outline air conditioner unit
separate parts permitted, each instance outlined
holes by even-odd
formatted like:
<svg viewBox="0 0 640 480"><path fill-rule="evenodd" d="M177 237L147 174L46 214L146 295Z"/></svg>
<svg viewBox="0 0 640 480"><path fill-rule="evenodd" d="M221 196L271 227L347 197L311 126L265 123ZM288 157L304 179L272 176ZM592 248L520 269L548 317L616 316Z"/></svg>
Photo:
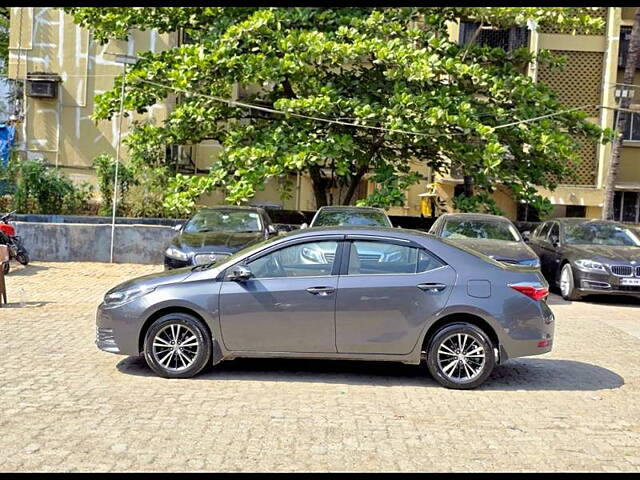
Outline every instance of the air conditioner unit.
<svg viewBox="0 0 640 480"><path fill-rule="evenodd" d="M58 93L58 83L61 82L61 78L57 74L45 73L29 73L27 76L27 96L37 98L56 98Z"/></svg>

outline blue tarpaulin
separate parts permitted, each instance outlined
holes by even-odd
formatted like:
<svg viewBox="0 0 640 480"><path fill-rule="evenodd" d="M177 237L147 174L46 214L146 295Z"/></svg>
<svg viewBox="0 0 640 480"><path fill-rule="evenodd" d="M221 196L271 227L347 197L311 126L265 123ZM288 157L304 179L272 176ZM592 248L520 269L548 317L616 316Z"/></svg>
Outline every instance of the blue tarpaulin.
<svg viewBox="0 0 640 480"><path fill-rule="evenodd" d="M4 124L0 124L0 159L3 167L6 167L9 159L10 152L14 142L15 138L15 126L8 126Z"/></svg>

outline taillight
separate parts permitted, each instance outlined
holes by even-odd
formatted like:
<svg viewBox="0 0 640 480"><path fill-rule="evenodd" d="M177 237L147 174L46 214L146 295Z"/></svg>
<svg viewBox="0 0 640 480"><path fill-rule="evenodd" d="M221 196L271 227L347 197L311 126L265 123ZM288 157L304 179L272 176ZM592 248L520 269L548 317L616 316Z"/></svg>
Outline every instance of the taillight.
<svg viewBox="0 0 640 480"><path fill-rule="evenodd" d="M510 284L509 287L537 301L543 299L548 296L549 290L540 283L522 282L523 283Z"/></svg>

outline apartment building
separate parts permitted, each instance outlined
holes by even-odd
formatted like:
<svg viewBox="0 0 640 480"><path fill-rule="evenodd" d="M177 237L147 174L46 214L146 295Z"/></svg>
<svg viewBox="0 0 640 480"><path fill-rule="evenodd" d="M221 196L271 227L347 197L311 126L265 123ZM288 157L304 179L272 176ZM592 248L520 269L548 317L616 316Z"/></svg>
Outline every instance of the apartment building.
<svg viewBox="0 0 640 480"><path fill-rule="evenodd" d="M118 138L118 119L96 123L90 119L96 95L113 87L113 78L123 71L124 65L116 61L118 54L134 55L138 51L168 49L184 40L176 33L134 32L127 41L112 41L102 47L93 41L87 30L76 26L69 15L54 7L11 8L9 77L27 80L21 98L24 117L18 132L19 148L25 156L43 158L77 180L96 183L91 160L100 153L115 154ZM514 28L503 30L482 30L479 35L472 35L477 25L463 23L450 25L451 38L463 43L470 40L511 48L527 45L532 52L547 49L566 56L567 63L564 71L551 71L535 64L529 65L528 74L538 81L544 81L556 90L565 106L601 105L588 109L590 120L604 127L613 127L615 119L616 96L628 92L615 84L622 81L629 31L633 21L634 8L602 7L595 12L605 20L605 26L599 33L568 35L551 29ZM610 144L584 143L576 179L569 183L561 183L555 191L541 191L554 205L552 216L601 217L605 181L611 152ZM640 112L633 115L625 135L619 178L616 187L616 217L626 222L640 222ZM435 176L416 161L408 160L426 176L425 181L408 189L404 206L390 208L389 213L399 215L429 215L437 210L436 203L451 209L453 197L461 192L462 176ZM173 147L167 152L184 173L203 174L221 149L214 141ZM258 193L252 202L312 211L315 207L310 180L304 174L292 179L295 185L293 198L282 200L275 184ZM531 218L532 213L518 204L506 190L500 189L493 197L511 219ZM161 123L176 101L172 99L153 107L146 115L133 115L123 120L123 136L134 118ZM216 192L203 201L212 204L223 202L223 193ZM365 181L357 196L365 196L375 186Z"/></svg>

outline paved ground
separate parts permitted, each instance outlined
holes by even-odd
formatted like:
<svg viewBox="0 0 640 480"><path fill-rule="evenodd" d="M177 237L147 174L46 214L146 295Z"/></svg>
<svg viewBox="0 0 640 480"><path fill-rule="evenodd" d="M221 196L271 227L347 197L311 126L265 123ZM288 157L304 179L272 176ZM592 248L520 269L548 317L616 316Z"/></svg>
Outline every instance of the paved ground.
<svg viewBox="0 0 640 480"><path fill-rule="evenodd" d="M94 345L94 311L105 290L126 278L160 269L152 266L75 263L39 263L23 269L17 266L7 278L10 305L0 310L0 350L4 364L0 372L0 471L172 471L193 470L238 471L483 471L640 471L640 302L604 300L568 303L553 295L550 302L557 318L555 351L544 356L521 359L497 368L489 382L474 392L443 390L418 367L388 364L317 361L236 360L219 366L192 380L163 380L152 375L142 360L99 352Z"/></svg>

